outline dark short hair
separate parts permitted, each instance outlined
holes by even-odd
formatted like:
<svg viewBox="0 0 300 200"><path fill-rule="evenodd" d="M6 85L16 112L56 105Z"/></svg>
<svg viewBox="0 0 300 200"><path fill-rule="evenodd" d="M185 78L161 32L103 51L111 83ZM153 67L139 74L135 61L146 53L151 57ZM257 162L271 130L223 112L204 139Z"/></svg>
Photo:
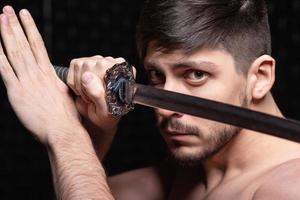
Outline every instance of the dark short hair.
<svg viewBox="0 0 300 200"><path fill-rule="evenodd" d="M150 42L155 42L155 47L170 51L179 49L183 50L188 54L200 48L222 48L229 52L234 58L236 67L240 73L247 73L249 67L254 60L260 56L266 54L271 55L271 40L266 3L262 0L146 0L137 27L137 47L140 58L143 60L146 55L148 46Z"/></svg>

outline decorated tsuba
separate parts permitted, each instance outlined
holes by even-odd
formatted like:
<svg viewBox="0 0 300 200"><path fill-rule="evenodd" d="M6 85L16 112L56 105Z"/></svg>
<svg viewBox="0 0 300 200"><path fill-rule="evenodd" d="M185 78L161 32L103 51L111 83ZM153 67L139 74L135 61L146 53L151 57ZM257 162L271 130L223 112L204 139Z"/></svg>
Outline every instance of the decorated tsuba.
<svg viewBox="0 0 300 200"><path fill-rule="evenodd" d="M109 113L110 113L114 116L122 116L126 114L130 111L134 109L133 99L135 82L134 77L132 66L126 62L122 62L124 63L116 64L111 68L106 71L105 81L106 87L106 100L108 108Z"/></svg>

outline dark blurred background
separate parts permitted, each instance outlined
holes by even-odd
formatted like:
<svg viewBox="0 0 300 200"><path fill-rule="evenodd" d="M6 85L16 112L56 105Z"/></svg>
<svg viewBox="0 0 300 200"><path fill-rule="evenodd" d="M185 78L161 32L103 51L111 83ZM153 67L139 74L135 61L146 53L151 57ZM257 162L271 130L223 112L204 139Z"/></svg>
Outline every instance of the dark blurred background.
<svg viewBox="0 0 300 200"><path fill-rule="evenodd" d="M143 0L112 0L108 1L94 0L83 1L75 0L66 0L62 1L54 0L1 0L0 4L1 8L8 3L16 9L27 8L33 15L45 41L52 63L67 66L72 58L100 54L106 56L124 57L138 68L139 72L138 82L143 82L144 78L138 62L135 46L135 28ZM1 101L0 118L0 199L54 199L50 167L46 150L36 141L30 135L19 122L11 109L7 99L5 87L0 80L0 97ZM300 0L281 1L268 1L273 44L273 55L277 61L277 78L273 93L282 111L287 117L300 120L300 91L298 83L300 75L300 57L297 53L300 49ZM104 162L108 174L112 175L123 171L148 165L154 162L158 162L164 153L164 146L154 126L154 119L150 109L138 106L135 110L123 119L115 141Z"/></svg>

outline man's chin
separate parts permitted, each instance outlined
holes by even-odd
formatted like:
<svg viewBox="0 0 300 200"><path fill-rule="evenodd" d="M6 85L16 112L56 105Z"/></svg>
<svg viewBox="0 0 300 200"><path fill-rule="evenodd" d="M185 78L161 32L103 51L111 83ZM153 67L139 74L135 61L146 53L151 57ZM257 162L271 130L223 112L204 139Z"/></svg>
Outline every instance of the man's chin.
<svg viewBox="0 0 300 200"><path fill-rule="evenodd" d="M202 161L203 161L209 157L208 155L204 155L206 154L200 150L194 151L190 150L192 149L186 149L189 147L178 147L180 148L175 148L169 149L169 156L168 156L171 161L183 167L190 167L197 166L201 165Z"/></svg>

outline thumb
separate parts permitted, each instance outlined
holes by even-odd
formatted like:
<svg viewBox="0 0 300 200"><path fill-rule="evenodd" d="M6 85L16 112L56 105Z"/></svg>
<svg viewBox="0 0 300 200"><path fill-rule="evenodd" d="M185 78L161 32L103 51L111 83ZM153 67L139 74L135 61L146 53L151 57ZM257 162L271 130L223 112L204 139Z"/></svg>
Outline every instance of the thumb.
<svg viewBox="0 0 300 200"><path fill-rule="evenodd" d="M92 101L97 105L103 106L106 105L105 102L105 91L104 86L102 81L99 77L94 74L90 72L86 72L82 74L81 81L83 88L84 91L88 98Z"/></svg>

